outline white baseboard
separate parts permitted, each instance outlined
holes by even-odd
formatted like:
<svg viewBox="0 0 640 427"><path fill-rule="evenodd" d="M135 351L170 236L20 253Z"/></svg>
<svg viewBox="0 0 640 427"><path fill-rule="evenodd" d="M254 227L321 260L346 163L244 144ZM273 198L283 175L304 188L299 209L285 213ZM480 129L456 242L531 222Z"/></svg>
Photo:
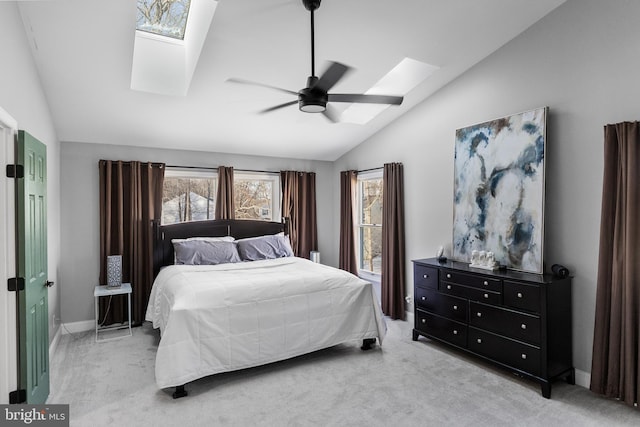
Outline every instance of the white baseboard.
<svg viewBox="0 0 640 427"><path fill-rule="evenodd" d="M575 381L576 385L578 385L588 389L590 388L590 380L591 374L588 372L577 369L575 371Z"/></svg>
<svg viewBox="0 0 640 427"><path fill-rule="evenodd" d="M62 324L61 327L63 335L88 331L91 330L95 330L95 320L88 320L86 321L82 321Z"/></svg>
<svg viewBox="0 0 640 427"><path fill-rule="evenodd" d="M51 361L57 349L58 344L61 336L62 334L62 327L59 325L50 344L49 349L49 360Z"/></svg>

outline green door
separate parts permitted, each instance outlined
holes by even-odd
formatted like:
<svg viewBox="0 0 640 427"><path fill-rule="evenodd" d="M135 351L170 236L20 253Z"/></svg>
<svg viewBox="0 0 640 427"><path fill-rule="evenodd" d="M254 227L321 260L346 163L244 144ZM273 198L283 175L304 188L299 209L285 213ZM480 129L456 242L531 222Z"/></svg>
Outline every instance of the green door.
<svg viewBox="0 0 640 427"><path fill-rule="evenodd" d="M24 290L18 292L19 388L26 391L27 404L44 404L49 394L49 360L47 247L46 146L24 131L18 131L16 162L24 167L24 178L17 179L16 202L17 244L17 276L24 278Z"/></svg>

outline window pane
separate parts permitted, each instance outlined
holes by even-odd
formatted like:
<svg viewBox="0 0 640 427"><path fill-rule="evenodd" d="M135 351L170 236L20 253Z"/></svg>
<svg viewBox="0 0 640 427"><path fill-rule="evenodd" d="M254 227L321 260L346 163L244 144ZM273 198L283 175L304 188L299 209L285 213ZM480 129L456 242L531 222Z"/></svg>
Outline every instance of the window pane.
<svg viewBox="0 0 640 427"><path fill-rule="evenodd" d="M383 192L382 179L361 180L360 203L361 208L360 217L361 224L381 224L382 222Z"/></svg>
<svg viewBox="0 0 640 427"><path fill-rule="evenodd" d="M253 179L234 179L234 193L235 213L236 219L258 219L268 221L273 221L273 180Z"/></svg>
<svg viewBox="0 0 640 427"><path fill-rule="evenodd" d="M213 178L187 177L165 177L164 181L163 190L162 224L169 224L188 221L214 219L215 198L217 187L217 180Z"/></svg>
<svg viewBox="0 0 640 427"><path fill-rule="evenodd" d="M382 228L379 226L360 226L360 264L359 269L379 274L381 274L382 237Z"/></svg>
<svg viewBox="0 0 640 427"><path fill-rule="evenodd" d="M137 29L143 31L154 33L160 35L179 39L183 39L184 37L190 5L190 0L137 0Z"/></svg>

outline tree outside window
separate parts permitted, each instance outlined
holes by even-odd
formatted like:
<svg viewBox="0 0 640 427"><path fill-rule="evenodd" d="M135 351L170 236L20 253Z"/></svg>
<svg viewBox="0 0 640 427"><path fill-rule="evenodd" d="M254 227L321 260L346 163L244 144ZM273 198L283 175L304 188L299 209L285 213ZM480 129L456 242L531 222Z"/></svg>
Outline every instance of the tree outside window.
<svg viewBox="0 0 640 427"><path fill-rule="evenodd" d="M271 180L251 179L234 179L234 193L235 215L236 219L258 219L268 221L273 220L273 211L272 207L273 201L273 183Z"/></svg>
<svg viewBox="0 0 640 427"><path fill-rule="evenodd" d="M170 224L189 221L194 221L211 219L215 219L215 200L217 188L217 179L213 176L204 176L197 174L190 176L176 172L172 173L168 171L164 179L163 190L162 213L162 224Z"/></svg>

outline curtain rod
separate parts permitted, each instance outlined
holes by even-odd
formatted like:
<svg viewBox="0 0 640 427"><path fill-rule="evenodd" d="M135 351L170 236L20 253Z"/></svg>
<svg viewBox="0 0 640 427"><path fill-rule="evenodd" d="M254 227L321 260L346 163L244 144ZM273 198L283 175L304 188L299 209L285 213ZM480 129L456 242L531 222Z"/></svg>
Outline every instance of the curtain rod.
<svg viewBox="0 0 640 427"><path fill-rule="evenodd" d="M192 169L209 170L213 170L217 171L219 167L208 167L188 166L170 165L166 165L167 168L171 168ZM242 172L252 172L256 173L275 174L279 176L280 172L260 170L244 169L238 169L234 168L234 173L235 171Z"/></svg>
<svg viewBox="0 0 640 427"><path fill-rule="evenodd" d="M361 170L357 170L356 172L357 174L374 171L378 170L382 170L385 168L383 167L375 167L377 168L372 168Z"/></svg>

